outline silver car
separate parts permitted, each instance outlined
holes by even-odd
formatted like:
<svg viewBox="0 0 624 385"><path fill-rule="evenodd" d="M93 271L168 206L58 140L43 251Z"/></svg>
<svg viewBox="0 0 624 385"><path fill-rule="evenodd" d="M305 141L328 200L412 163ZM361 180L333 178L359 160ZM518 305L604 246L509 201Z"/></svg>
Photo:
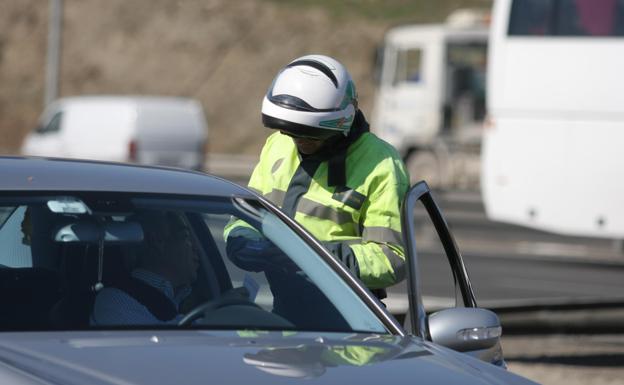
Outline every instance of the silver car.
<svg viewBox="0 0 624 385"><path fill-rule="evenodd" d="M456 280L459 306L426 314L419 294L417 250L412 238L404 235L408 264L409 311L406 330L366 288L313 237L263 197L225 180L192 171L81 161L27 158L0 158L1 181L0 198L0 302L0 382L16 384L133 384L279 383L311 378L315 383L528 384L532 382L506 371L500 345L501 325L495 313L478 308L456 245L425 183L415 184L404 201L403 234L413 234L413 206L420 201L428 211L445 246ZM251 235L244 258L234 258L232 223L244 224Z"/></svg>

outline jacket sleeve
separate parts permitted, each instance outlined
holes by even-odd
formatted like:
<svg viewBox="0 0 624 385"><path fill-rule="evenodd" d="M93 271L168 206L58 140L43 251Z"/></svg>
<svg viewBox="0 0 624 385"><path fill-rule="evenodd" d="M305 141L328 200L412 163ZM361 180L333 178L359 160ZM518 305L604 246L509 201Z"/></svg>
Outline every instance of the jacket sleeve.
<svg viewBox="0 0 624 385"><path fill-rule="evenodd" d="M266 194L267 192L265 186L271 175L267 175L267 169L265 165L273 137L272 134L267 140L261 152L260 159L256 165L248 183L248 188L261 195ZM254 228L242 220L232 217L224 229L224 240L227 240L229 236L234 234L241 230L245 231Z"/></svg>
<svg viewBox="0 0 624 385"><path fill-rule="evenodd" d="M366 202L362 206L360 218L362 237L339 242L328 242L326 245L335 256L339 259L371 289L383 288L396 284L405 278L405 256L402 239L400 213L400 207L408 188L408 179L407 174L401 161L396 159L386 159L378 168L372 178Z"/></svg>

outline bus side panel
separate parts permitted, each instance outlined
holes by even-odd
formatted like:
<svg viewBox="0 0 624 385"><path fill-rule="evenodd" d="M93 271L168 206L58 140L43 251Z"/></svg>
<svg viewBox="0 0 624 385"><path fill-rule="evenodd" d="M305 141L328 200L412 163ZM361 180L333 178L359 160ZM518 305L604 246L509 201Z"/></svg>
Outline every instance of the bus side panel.
<svg viewBox="0 0 624 385"><path fill-rule="evenodd" d="M624 238L623 172L624 160L620 149L624 139L624 105L620 94L624 86L621 70L624 66L624 38L613 37L507 36L511 0L496 0L494 6L488 59L487 104L492 127L485 131L482 149L482 192L489 219L518 224L563 234L615 238Z"/></svg>
<svg viewBox="0 0 624 385"><path fill-rule="evenodd" d="M581 117L603 113L624 113L621 93L624 88L624 78L621 74L624 67L624 39L572 38L508 38L505 49L500 51L502 65L495 66L498 84L492 85L498 89L497 97L493 99L492 109L512 113L532 112L547 115L562 113L571 113Z"/></svg>
<svg viewBox="0 0 624 385"><path fill-rule="evenodd" d="M624 121L607 121L603 122L523 119L497 119L495 127L485 132L483 146L483 178L482 189L487 215L492 220L512 223L568 235L620 238L624 237L624 217L622 201L624 196L624 180L621 175L624 168L624 158L621 154L621 145L624 141Z"/></svg>

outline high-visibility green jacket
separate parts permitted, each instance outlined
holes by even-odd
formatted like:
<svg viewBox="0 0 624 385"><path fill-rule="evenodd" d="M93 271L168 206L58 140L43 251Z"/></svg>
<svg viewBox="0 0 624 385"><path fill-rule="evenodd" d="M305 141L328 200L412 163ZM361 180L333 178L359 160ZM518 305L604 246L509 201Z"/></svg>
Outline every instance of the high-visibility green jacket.
<svg viewBox="0 0 624 385"><path fill-rule="evenodd" d="M404 278L405 272L400 219L400 204L408 188L409 179L404 164L393 147L369 132L362 133L348 148L346 154L346 187L329 187L328 182L328 161L322 161L312 164L299 154L292 138L277 132L268 138L248 184L250 188L257 191L279 206L325 245L358 276L371 289L383 288L395 284ZM242 225L240 221L228 224L225 236L237 225Z"/></svg>

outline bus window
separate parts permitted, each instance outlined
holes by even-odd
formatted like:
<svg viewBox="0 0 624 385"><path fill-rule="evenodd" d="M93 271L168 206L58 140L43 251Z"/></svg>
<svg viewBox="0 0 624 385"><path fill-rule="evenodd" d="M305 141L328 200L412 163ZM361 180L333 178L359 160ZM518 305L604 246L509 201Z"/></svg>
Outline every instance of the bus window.
<svg viewBox="0 0 624 385"><path fill-rule="evenodd" d="M420 82L422 78L422 53L421 49L409 48L411 49L402 49L397 52L397 58L395 74L393 84L396 85L400 83L411 82L413 83Z"/></svg>
<svg viewBox="0 0 624 385"><path fill-rule="evenodd" d="M514 0L511 9L508 34L519 36L567 36L572 37L576 36L595 37L624 36L624 0Z"/></svg>

